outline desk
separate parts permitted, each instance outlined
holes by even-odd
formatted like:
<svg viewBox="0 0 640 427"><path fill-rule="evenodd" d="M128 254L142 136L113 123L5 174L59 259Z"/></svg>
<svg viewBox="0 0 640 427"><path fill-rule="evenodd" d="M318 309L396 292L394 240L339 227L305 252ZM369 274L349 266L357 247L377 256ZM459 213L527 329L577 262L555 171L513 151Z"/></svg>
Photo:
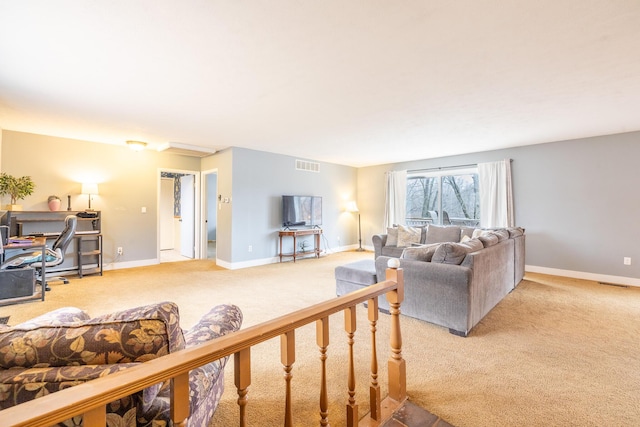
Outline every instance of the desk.
<svg viewBox="0 0 640 427"><path fill-rule="evenodd" d="M15 303L38 299L45 300L45 292L44 288L46 287L45 279L46 269L46 237L36 237L31 244L19 244L11 243L4 246L5 253L1 255L3 263L7 252L7 251L28 250L41 249L42 253L41 274L40 278L41 285L40 290L40 294L37 293L35 287L35 282L34 285L33 294L30 296L10 298L0 300L0 305L7 305ZM0 271L0 275L5 271L12 271L10 270Z"/></svg>
<svg viewBox="0 0 640 427"><path fill-rule="evenodd" d="M296 230L292 229L279 231L279 251L280 263L283 257L293 257L293 261L295 262L297 257L313 254L318 258L320 257L320 237L322 233L322 229L318 228L314 228L310 229L302 229ZM302 236L306 236L309 235L314 235L314 249L310 251L300 252L301 253L296 252L297 242L297 237ZM282 241L284 236L289 236L293 237L293 249L292 253L283 254Z"/></svg>

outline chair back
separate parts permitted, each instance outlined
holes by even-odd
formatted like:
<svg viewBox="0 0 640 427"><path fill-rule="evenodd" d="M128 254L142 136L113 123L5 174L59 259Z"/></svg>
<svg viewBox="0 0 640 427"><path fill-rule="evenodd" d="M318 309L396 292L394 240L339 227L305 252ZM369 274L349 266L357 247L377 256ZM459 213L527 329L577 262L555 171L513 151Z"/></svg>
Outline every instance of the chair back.
<svg viewBox="0 0 640 427"><path fill-rule="evenodd" d="M74 215L68 215L65 219L65 227L58 238L55 241L52 248L55 252L59 248L64 258L64 256L67 248L74 236L76 231L77 225L77 217Z"/></svg>
<svg viewBox="0 0 640 427"><path fill-rule="evenodd" d="M450 225L451 223L448 213L446 211L442 211L442 221L443 225Z"/></svg>

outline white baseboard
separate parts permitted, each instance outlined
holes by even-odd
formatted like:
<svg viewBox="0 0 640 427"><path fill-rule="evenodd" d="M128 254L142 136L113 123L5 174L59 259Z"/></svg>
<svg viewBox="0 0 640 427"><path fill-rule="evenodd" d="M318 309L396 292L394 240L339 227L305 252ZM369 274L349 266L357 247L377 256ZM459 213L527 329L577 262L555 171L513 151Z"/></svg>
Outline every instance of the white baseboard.
<svg viewBox="0 0 640 427"><path fill-rule="evenodd" d="M538 273L586 280L623 285L640 287L640 279L617 276L599 274L576 271L558 269L527 265L526 264L525 269L526 272Z"/></svg>
<svg viewBox="0 0 640 427"><path fill-rule="evenodd" d="M279 262L279 257L274 257L270 258L257 259L243 262L231 263L217 259L216 261L216 265L231 270L246 268L264 265L270 264L274 263Z"/></svg>
<svg viewBox="0 0 640 427"><path fill-rule="evenodd" d="M160 263L158 259L149 259L145 260L138 260L125 262L111 263L107 263L103 265L103 270L107 271L109 270L113 270L129 268L140 267L152 265L156 265Z"/></svg>
<svg viewBox="0 0 640 427"><path fill-rule="evenodd" d="M232 270L277 263L281 262L279 256L272 257L241 262L231 263L223 261L219 259L216 260L216 264L221 267ZM358 248L358 245L350 245L346 246L343 246L322 252L320 256L328 256L334 253L348 251L352 251ZM287 256L289 257L283 258L283 262L293 261L293 257ZM364 247L364 249L369 250L368 248ZM310 258L307 254L306 258Z"/></svg>

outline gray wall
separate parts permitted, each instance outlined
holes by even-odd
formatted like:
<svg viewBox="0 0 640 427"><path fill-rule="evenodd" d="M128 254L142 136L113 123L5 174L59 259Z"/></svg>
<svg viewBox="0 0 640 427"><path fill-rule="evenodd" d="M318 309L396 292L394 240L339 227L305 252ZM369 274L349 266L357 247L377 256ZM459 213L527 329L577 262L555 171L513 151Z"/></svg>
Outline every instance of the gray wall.
<svg viewBox="0 0 640 427"><path fill-rule="evenodd" d="M320 173L295 171L294 157L237 148L228 149L202 159L159 153L149 150L136 154L125 147L2 130L1 171L19 176L31 174L37 186L35 193L22 202L27 210L47 210L46 198L53 193L61 196L66 210L66 195L71 193L73 209L87 207L86 196L80 196L80 183L93 177L99 184L100 193L91 204L97 210L102 210L105 239L105 265L114 260L116 246L124 246L125 253L121 260L126 264L156 259L158 174L160 168L182 170L217 170L219 195L230 200L217 210L217 255L221 265L232 268L272 262L278 252L277 232L281 227L281 194L309 194L323 196L323 249L331 252L357 246L357 216L344 212L346 202L356 197L361 212L363 245L371 247L371 235L383 231L384 205L384 171L442 167L512 158L517 223L527 229L527 264L530 270L543 269L630 278L640 279L640 254L635 243L640 215L640 200L636 186L640 179L640 171L635 164L640 157L639 132L535 145L517 148L362 168L358 169L320 162ZM623 266L622 257L632 257L632 266ZM148 209L146 215L139 212L142 205Z"/></svg>
<svg viewBox="0 0 640 427"><path fill-rule="evenodd" d="M282 227L281 196L286 194L323 196L323 228L322 248L329 251L337 250L341 243L356 243L357 225L353 216L343 211L347 199L355 199L357 172L356 168L320 162L320 172L295 171L295 157L281 155L233 147L233 179L232 228L233 232L232 255L233 263L273 258L278 254L278 232ZM291 238L284 241L290 251L292 245ZM253 252L248 252L251 245Z"/></svg>
<svg viewBox="0 0 640 427"><path fill-rule="evenodd" d="M640 251L636 241L640 219L640 197L636 186L640 183L640 168L636 165L640 155L640 132L621 134L534 145L524 147L363 168L358 170L358 203L363 212L363 240L371 247L371 235L384 231L384 172L390 170L414 169L451 166L500 160L506 158L512 159L515 206L517 224L527 229L526 263L530 270L556 269L557 273L576 272L636 279L640 278ZM632 266L623 266L623 257L632 257Z"/></svg>

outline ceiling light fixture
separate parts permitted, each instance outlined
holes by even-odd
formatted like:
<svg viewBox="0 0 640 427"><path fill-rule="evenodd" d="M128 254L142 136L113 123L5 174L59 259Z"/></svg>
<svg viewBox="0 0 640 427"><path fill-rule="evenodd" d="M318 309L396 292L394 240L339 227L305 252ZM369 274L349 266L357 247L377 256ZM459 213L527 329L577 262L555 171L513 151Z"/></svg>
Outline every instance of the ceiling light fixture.
<svg viewBox="0 0 640 427"><path fill-rule="evenodd" d="M135 151L143 151L147 144L146 142L131 140L127 140L126 143L129 147L130 148Z"/></svg>

